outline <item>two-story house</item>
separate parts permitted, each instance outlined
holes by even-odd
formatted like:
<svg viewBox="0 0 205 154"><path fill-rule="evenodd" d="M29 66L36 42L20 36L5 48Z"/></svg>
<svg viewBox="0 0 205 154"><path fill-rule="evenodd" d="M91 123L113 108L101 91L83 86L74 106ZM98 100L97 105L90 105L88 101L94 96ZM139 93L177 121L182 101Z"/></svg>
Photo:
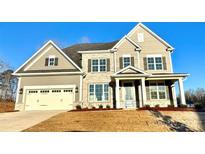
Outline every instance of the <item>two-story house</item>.
<svg viewBox="0 0 205 154"><path fill-rule="evenodd" d="M108 43L91 43L74 45L64 49L60 49L55 43L49 41L21 66L13 73L19 78L16 105L16 110L46 110L75 109L77 105L90 108L94 107L98 108L99 106L115 108L139 108L147 105L165 107L169 105L177 106L175 87L175 83L178 82L179 91L181 104L186 104L183 85L183 80L189 75L182 73L174 73L173 70L171 55L173 52L174 48L144 25L139 23L126 35L119 40Z"/></svg>

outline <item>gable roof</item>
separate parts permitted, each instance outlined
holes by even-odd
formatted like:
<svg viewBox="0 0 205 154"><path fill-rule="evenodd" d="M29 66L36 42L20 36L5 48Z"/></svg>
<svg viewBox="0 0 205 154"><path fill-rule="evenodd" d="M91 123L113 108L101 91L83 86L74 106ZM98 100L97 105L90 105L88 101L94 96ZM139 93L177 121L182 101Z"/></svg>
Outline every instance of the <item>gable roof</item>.
<svg viewBox="0 0 205 154"><path fill-rule="evenodd" d="M128 35L125 35L122 39L117 42L112 48L113 50L119 47L123 42L124 41L126 40L135 46L140 50L141 50L141 49L140 45L139 45L130 38L126 36Z"/></svg>
<svg viewBox="0 0 205 154"><path fill-rule="evenodd" d="M49 40L45 45L42 46L44 47L42 47L31 57L22 65L13 73L14 75L19 73L17 72L20 70L25 66L26 66L26 64L30 63L28 62L35 58L35 56L36 56L46 47L50 44L54 46L65 58L69 61L81 72L83 72L79 66L75 64L75 62L61 50L53 41Z"/></svg>
<svg viewBox="0 0 205 154"><path fill-rule="evenodd" d="M142 27L144 29L157 39L162 43L169 48L171 48L168 50L172 51L175 49L168 43L160 37L150 29L143 24L142 23L138 23L127 35L128 37L134 33L137 29L138 27Z"/></svg>
<svg viewBox="0 0 205 154"><path fill-rule="evenodd" d="M80 68L81 66L81 54L77 52L79 51L83 51L81 52L85 51L100 50L108 50L110 49L117 44L118 41L112 41L114 42L102 43L86 43L74 45L70 46L66 48L62 49L66 55L70 57Z"/></svg>
<svg viewBox="0 0 205 154"><path fill-rule="evenodd" d="M126 67L113 74L113 76L119 75L120 74L128 70L132 70L137 73L138 72L143 75L148 76L152 74L149 74L142 70L133 66L130 65Z"/></svg>

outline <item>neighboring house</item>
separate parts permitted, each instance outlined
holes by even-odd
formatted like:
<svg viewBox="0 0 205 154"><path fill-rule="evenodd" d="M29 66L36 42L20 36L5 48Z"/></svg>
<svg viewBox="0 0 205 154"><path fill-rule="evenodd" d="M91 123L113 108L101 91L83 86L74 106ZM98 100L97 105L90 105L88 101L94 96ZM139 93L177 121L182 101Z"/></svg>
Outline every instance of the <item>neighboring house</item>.
<svg viewBox="0 0 205 154"><path fill-rule="evenodd" d="M16 110L44 110L75 109L77 105L90 108L102 105L105 107L108 105L114 108L139 108L146 105L166 107L169 105L177 106L175 90L175 82L178 81L181 104L186 104L183 85L183 81L189 74L177 73L173 72L171 56L174 48L141 23L140 23L120 40L109 43L98 43L80 44L74 45L64 49L61 49L51 41L47 43L19 68L14 73L19 79L16 106Z"/></svg>

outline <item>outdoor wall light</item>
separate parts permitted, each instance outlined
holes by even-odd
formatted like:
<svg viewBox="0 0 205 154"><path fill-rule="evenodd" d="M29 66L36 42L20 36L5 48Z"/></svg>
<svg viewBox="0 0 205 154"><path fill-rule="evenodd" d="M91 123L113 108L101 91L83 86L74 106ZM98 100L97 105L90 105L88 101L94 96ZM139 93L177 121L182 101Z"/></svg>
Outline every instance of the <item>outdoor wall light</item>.
<svg viewBox="0 0 205 154"><path fill-rule="evenodd" d="M23 88L20 88L19 90L19 94L23 94Z"/></svg>
<svg viewBox="0 0 205 154"><path fill-rule="evenodd" d="M75 93L78 93L78 87L75 88Z"/></svg>

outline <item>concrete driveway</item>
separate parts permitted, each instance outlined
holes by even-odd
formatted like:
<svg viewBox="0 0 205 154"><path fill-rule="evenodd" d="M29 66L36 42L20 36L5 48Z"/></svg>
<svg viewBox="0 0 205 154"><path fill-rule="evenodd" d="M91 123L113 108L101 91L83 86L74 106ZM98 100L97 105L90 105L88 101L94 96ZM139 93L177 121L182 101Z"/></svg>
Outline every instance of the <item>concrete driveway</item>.
<svg viewBox="0 0 205 154"><path fill-rule="evenodd" d="M56 115L65 111L24 111L22 112L16 112L0 113L0 131L3 132L18 132L35 125Z"/></svg>

